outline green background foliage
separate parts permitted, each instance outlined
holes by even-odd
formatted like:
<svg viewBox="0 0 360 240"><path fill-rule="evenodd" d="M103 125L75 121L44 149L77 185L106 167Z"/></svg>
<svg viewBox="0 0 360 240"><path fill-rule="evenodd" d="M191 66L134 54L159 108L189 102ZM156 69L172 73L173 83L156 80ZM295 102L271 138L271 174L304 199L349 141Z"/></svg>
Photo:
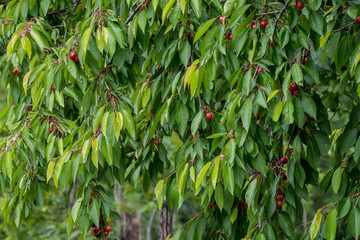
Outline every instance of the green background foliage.
<svg viewBox="0 0 360 240"><path fill-rule="evenodd" d="M71 210L58 214L64 219L61 234L89 236L92 223L104 227L104 221L109 218L120 220L113 201L112 188L117 183L148 197L150 206L152 197L157 198L157 207L161 208L165 198L170 211L182 209L195 203L196 213L167 237L173 239L231 239L252 238L256 239L295 238L313 239L358 238L360 234L359 174L360 142L359 134L360 116L359 96L360 92L360 44L359 25L356 20L360 10L359 2L305 0L301 10L296 1L200 0L154 0L150 1L112 0L61 1L43 0L13 0L0 4L0 81L8 91L6 103L0 114L1 126L9 131L1 142L0 181L0 210L4 219L3 224L24 228L21 223L46 206L55 208L50 197L66 195L76 186L75 200ZM313 195L330 197L325 202L316 200ZM76 53L79 60L70 59L70 53ZM284 156L289 160L284 164L279 161ZM308 223L306 213L312 213ZM290 91L295 83L298 89ZM204 117L211 112L213 118ZM304 209L312 205L317 208Z"/></svg>

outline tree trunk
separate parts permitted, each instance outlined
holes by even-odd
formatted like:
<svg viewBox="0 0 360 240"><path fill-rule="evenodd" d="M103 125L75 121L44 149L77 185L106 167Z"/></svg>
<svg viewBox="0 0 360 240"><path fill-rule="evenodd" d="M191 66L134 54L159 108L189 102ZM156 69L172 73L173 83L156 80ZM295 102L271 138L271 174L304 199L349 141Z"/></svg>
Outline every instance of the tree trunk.
<svg viewBox="0 0 360 240"><path fill-rule="evenodd" d="M68 204L70 209L72 209L72 208L74 204L76 191L77 191L77 186L74 184L71 190L69 197L69 202Z"/></svg>
<svg viewBox="0 0 360 240"><path fill-rule="evenodd" d="M165 199L162 206L160 214L160 227L159 240L164 240L166 239L168 235L172 233L172 226L173 212L169 213L169 211L166 203L166 199Z"/></svg>

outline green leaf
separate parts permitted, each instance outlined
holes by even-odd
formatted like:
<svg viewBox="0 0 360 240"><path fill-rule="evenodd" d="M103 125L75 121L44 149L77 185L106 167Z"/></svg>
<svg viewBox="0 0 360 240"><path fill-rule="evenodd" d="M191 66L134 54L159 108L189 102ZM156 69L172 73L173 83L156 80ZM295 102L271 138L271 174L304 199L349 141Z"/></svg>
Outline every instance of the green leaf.
<svg viewBox="0 0 360 240"><path fill-rule="evenodd" d="M100 214L100 208L97 200L94 200L90 206L89 215L90 221L91 219L93 223L97 226L99 226Z"/></svg>
<svg viewBox="0 0 360 240"><path fill-rule="evenodd" d="M304 93L303 93L301 97L301 101L303 108L306 113L310 115L316 119L317 115L316 116L317 111L316 109L316 105L314 101L308 94Z"/></svg>
<svg viewBox="0 0 360 240"><path fill-rule="evenodd" d="M252 110L252 102L250 98L247 98L243 104L243 105L240 112L241 119L244 127L247 132L249 131L250 126L251 122Z"/></svg>
<svg viewBox="0 0 360 240"><path fill-rule="evenodd" d="M347 218L347 222L350 230L352 234L355 238L356 239L359 237L360 233L360 212L356 206L357 205L353 205L351 210Z"/></svg>
<svg viewBox="0 0 360 240"><path fill-rule="evenodd" d="M220 210L222 210L224 206L224 197L223 188L221 184L219 184L216 189L215 192L215 199L216 203Z"/></svg>
<svg viewBox="0 0 360 240"><path fill-rule="evenodd" d="M154 192L157 200L159 198L161 191L164 185L164 179L163 179L159 181L156 186Z"/></svg>
<svg viewBox="0 0 360 240"><path fill-rule="evenodd" d="M280 89L272 91L268 97L267 102L268 102L281 90Z"/></svg>
<svg viewBox="0 0 360 240"><path fill-rule="evenodd" d="M291 100L289 100L285 102L284 107L283 113L285 117L285 122L288 124L290 124L294 122L294 115L293 117L294 112L294 108L293 104Z"/></svg>
<svg viewBox="0 0 360 240"><path fill-rule="evenodd" d="M5 172L7 176L11 179L12 179L13 169L12 162L13 164L13 158L11 152L7 151L5 154L5 158L4 162Z"/></svg>
<svg viewBox="0 0 360 240"><path fill-rule="evenodd" d="M41 36L39 32L33 28L30 29L30 34L33 39L35 40L36 44L40 47L41 51L45 49L43 48L49 48L49 45L47 40Z"/></svg>
<svg viewBox="0 0 360 240"><path fill-rule="evenodd" d="M321 14L317 12L311 11L309 16L310 20L310 25L313 30L320 35L324 34L323 33L324 25L324 20L321 15Z"/></svg>
<svg viewBox="0 0 360 240"><path fill-rule="evenodd" d="M136 135L135 124L134 120L130 113L127 109L121 109L120 111L123 118L123 122L125 127L129 133L133 138L134 139L136 139Z"/></svg>
<svg viewBox="0 0 360 240"><path fill-rule="evenodd" d="M235 12L231 14L230 20L229 20L227 28L233 28L238 22L246 11L251 5L249 4L247 4L242 6L237 6L237 8Z"/></svg>
<svg viewBox="0 0 360 240"><path fill-rule="evenodd" d="M224 183L226 187L233 196L234 193L234 174L233 170L230 166L229 164L224 164L222 167L222 177L224 181Z"/></svg>
<svg viewBox="0 0 360 240"><path fill-rule="evenodd" d="M202 35L203 35L216 19L217 18L213 18L202 24L200 26L197 31L195 36L194 39L193 43L194 43L198 40L199 40Z"/></svg>
<svg viewBox="0 0 360 240"><path fill-rule="evenodd" d="M199 111L196 115L192 121L191 126L191 132L193 136L195 136L198 130L202 119L203 113L202 111Z"/></svg>
<svg viewBox="0 0 360 240"><path fill-rule="evenodd" d="M81 198L77 200L73 206L71 212L72 217L74 222L76 222L77 218L82 202L83 198Z"/></svg>
<svg viewBox="0 0 360 240"><path fill-rule="evenodd" d="M281 115L282 111L283 105L282 101L278 101L280 102L277 102L273 109L272 116L272 120L275 122L277 122L279 119Z"/></svg>
<svg viewBox="0 0 360 240"><path fill-rule="evenodd" d="M92 142L92 148L91 155L91 159L95 167L98 168L99 157L98 144L98 139L96 138L94 138Z"/></svg>
<svg viewBox="0 0 360 240"><path fill-rule="evenodd" d="M252 159L252 163L254 166L255 170L256 170L262 174L262 175L266 176L267 166L265 157L261 154L258 154L256 158Z"/></svg>
<svg viewBox="0 0 360 240"><path fill-rule="evenodd" d="M214 189L216 189L217 178L218 178L219 165L220 159L219 161L219 157L218 155L215 159L215 163L212 173L211 178Z"/></svg>
<svg viewBox="0 0 360 240"><path fill-rule="evenodd" d="M184 45L183 46L180 51L180 58L182 63L186 68L189 61L189 59L191 55L191 46L188 41L185 41Z"/></svg>
<svg viewBox="0 0 360 240"><path fill-rule="evenodd" d="M106 138L107 136L107 128L109 116L109 112L105 112L102 117L101 124L101 128L102 132Z"/></svg>
<svg viewBox="0 0 360 240"><path fill-rule="evenodd" d="M316 236L320 228L322 218L321 209L319 209L315 215L312 221L312 223L310 227L310 234L311 240L313 240Z"/></svg>
<svg viewBox="0 0 360 240"><path fill-rule="evenodd" d="M47 145L45 151L46 159L49 161L51 157L51 155L53 151L55 140L55 136L53 136L50 139L50 141Z"/></svg>
<svg viewBox="0 0 360 240"><path fill-rule="evenodd" d="M332 187L335 193L337 193L339 189L340 188L342 175L343 169L342 167L338 167L335 171L332 177Z"/></svg>
<svg viewBox="0 0 360 240"><path fill-rule="evenodd" d="M82 156L84 160L89 153L90 149L90 139L87 139L84 143L82 147Z"/></svg>
<svg viewBox="0 0 360 240"><path fill-rule="evenodd" d="M162 18L162 22L166 22L165 21L168 15L170 10L174 4L175 2L175 0L169 0L165 6L163 11Z"/></svg>
<svg viewBox="0 0 360 240"><path fill-rule="evenodd" d="M77 77L77 68L75 64L72 60L68 60L66 64L67 70L68 70L72 77L76 79Z"/></svg>
<svg viewBox="0 0 360 240"><path fill-rule="evenodd" d="M334 209L333 210L329 212L326 218L325 225L325 235L327 240L334 240L336 236L337 220L336 222L337 211L338 210Z"/></svg>
<svg viewBox="0 0 360 240"><path fill-rule="evenodd" d="M48 183L51 177L55 166L55 162L54 161L50 161L50 164L49 162L46 175L47 177L47 181Z"/></svg>
<svg viewBox="0 0 360 240"><path fill-rule="evenodd" d="M304 66L304 69L307 74L312 81L316 84L320 84L319 74L318 71L317 71L313 68L312 67Z"/></svg>
<svg viewBox="0 0 360 240"><path fill-rule="evenodd" d="M96 132L98 128L103 115L103 112L105 108L105 106L104 106L100 108L96 111L96 112L93 118L93 130L94 134Z"/></svg>
<svg viewBox="0 0 360 240"><path fill-rule="evenodd" d="M289 216L285 211L284 213L280 214L279 217L279 225L280 227L288 237L293 238L291 237L295 236L293 224Z"/></svg>
<svg viewBox="0 0 360 240"><path fill-rule="evenodd" d="M298 63L295 63L291 68L291 74L293 78L293 79L298 85L302 85L303 78L303 74L300 66Z"/></svg>
<svg viewBox="0 0 360 240"><path fill-rule="evenodd" d="M92 30L93 27L90 27L86 29L82 35L81 41L80 44L81 53L82 61L83 65L85 63L86 55L87 50L90 38L90 37Z"/></svg>
<svg viewBox="0 0 360 240"><path fill-rule="evenodd" d="M207 163L202 169L198 175L196 179L195 187L196 195L198 194L199 190L199 188L209 168L212 163L211 161Z"/></svg>
<svg viewBox="0 0 360 240"><path fill-rule="evenodd" d="M178 183L178 189L180 196L184 196L186 186L187 178L189 163L187 163L184 168L181 174L180 175Z"/></svg>

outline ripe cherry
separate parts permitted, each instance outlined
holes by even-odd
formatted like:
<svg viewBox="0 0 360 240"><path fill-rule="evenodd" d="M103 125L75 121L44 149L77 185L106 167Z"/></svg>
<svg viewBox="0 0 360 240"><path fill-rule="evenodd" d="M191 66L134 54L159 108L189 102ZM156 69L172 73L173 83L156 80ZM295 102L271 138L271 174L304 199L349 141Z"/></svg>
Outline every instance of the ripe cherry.
<svg viewBox="0 0 360 240"><path fill-rule="evenodd" d="M260 67L257 72L259 73L263 71L262 67L261 69Z"/></svg>
<svg viewBox="0 0 360 240"><path fill-rule="evenodd" d="M74 63L75 63L79 62L79 58L77 57L75 57L74 61L73 59Z"/></svg>
<svg viewBox="0 0 360 240"><path fill-rule="evenodd" d="M252 29L254 29L258 26L255 24L254 24L252 25Z"/></svg>
<svg viewBox="0 0 360 240"><path fill-rule="evenodd" d="M154 143L155 145L159 145L160 140L159 142L159 140L155 140Z"/></svg>
<svg viewBox="0 0 360 240"><path fill-rule="evenodd" d="M302 10L303 6L303 3L302 2L298 2L297 5L296 5L299 10Z"/></svg>
<svg viewBox="0 0 360 240"><path fill-rule="evenodd" d="M304 59L304 62L305 64L308 59L306 56Z"/></svg>
<svg viewBox="0 0 360 240"><path fill-rule="evenodd" d="M110 232L112 230L111 226L107 226L106 228L106 232Z"/></svg>
<svg viewBox="0 0 360 240"><path fill-rule="evenodd" d="M90 197L89 202L90 205L92 203L92 199Z"/></svg>
<svg viewBox="0 0 360 240"><path fill-rule="evenodd" d="M140 11L143 11L144 10L144 6L142 4L140 7Z"/></svg>
<svg viewBox="0 0 360 240"><path fill-rule="evenodd" d="M18 70L16 69L15 70L14 68L13 73L15 76L18 72Z"/></svg>
<svg viewBox="0 0 360 240"><path fill-rule="evenodd" d="M220 17L219 20L220 24L224 23L223 22L224 17Z"/></svg>
<svg viewBox="0 0 360 240"><path fill-rule="evenodd" d="M50 130L50 134L51 133L56 130L54 128L50 128L49 132Z"/></svg>
<svg viewBox="0 0 360 240"><path fill-rule="evenodd" d="M307 119L310 120L314 118L310 115L307 115Z"/></svg>
<svg viewBox="0 0 360 240"><path fill-rule="evenodd" d="M230 35L229 38L229 40L232 40L233 39L233 35Z"/></svg>
<svg viewBox="0 0 360 240"><path fill-rule="evenodd" d="M292 83L294 84L290 85L290 91L292 91L293 92L298 90L298 85L296 83Z"/></svg>
<svg viewBox="0 0 360 240"><path fill-rule="evenodd" d="M207 113L206 115L206 119L210 120L213 116L213 114L211 113Z"/></svg>
<svg viewBox="0 0 360 240"><path fill-rule="evenodd" d="M285 157L282 157L280 161L281 161L282 164L286 164L288 161L289 160Z"/></svg>
<svg viewBox="0 0 360 240"><path fill-rule="evenodd" d="M280 194L277 196L277 198L279 201L283 201L284 200L284 196Z"/></svg>
<svg viewBox="0 0 360 240"><path fill-rule="evenodd" d="M93 231L94 233L98 233L100 230L100 228L98 227L94 228Z"/></svg>
<svg viewBox="0 0 360 240"><path fill-rule="evenodd" d="M293 95L296 97L298 97L298 91L294 91Z"/></svg>
<svg viewBox="0 0 360 240"><path fill-rule="evenodd" d="M154 110L153 106L151 109L151 112L155 111Z"/></svg>
<svg viewBox="0 0 360 240"><path fill-rule="evenodd" d="M242 212L245 212L247 208L248 207L244 204L242 204L240 208Z"/></svg>
<svg viewBox="0 0 360 240"><path fill-rule="evenodd" d="M283 0L278 0L282 3L285 1Z"/></svg>
<svg viewBox="0 0 360 240"><path fill-rule="evenodd" d="M284 173L282 176L283 181L286 181L287 179L287 177Z"/></svg>
<svg viewBox="0 0 360 240"><path fill-rule="evenodd" d="M262 28L266 28L267 24L267 22L265 21L261 21L260 25Z"/></svg>
<svg viewBox="0 0 360 240"><path fill-rule="evenodd" d="M282 207L282 201L277 201L277 203L276 203L279 209L280 208Z"/></svg>
<svg viewBox="0 0 360 240"><path fill-rule="evenodd" d="M108 237L109 233L110 232L105 232L105 236Z"/></svg>
<svg viewBox="0 0 360 240"><path fill-rule="evenodd" d="M76 55L75 53L71 53L70 56L71 59L75 59Z"/></svg>
<svg viewBox="0 0 360 240"><path fill-rule="evenodd" d="M356 19L356 21L359 25L360 23L360 17L359 15Z"/></svg>
<svg viewBox="0 0 360 240"><path fill-rule="evenodd" d="M274 44L274 41L271 41L270 44L272 46L274 46L275 42Z"/></svg>

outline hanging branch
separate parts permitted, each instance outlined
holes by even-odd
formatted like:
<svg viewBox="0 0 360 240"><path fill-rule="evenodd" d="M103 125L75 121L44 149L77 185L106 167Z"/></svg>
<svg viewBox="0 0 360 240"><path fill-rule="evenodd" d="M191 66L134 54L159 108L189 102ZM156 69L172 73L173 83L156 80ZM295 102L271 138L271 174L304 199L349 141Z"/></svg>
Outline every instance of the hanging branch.
<svg viewBox="0 0 360 240"><path fill-rule="evenodd" d="M287 7L288 3L289 5L289 0L287 0L287 1L283 8L280 10L279 15L278 15L276 20L275 21L274 26L276 27L278 21Z"/></svg>
<svg viewBox="0 0 360 240"><path fill-rule="evenodd" d="M138 12L141 7L141 3L129 17L126 21L125 24L127 24L131 22L135 16L137 12Z"/></svg>

